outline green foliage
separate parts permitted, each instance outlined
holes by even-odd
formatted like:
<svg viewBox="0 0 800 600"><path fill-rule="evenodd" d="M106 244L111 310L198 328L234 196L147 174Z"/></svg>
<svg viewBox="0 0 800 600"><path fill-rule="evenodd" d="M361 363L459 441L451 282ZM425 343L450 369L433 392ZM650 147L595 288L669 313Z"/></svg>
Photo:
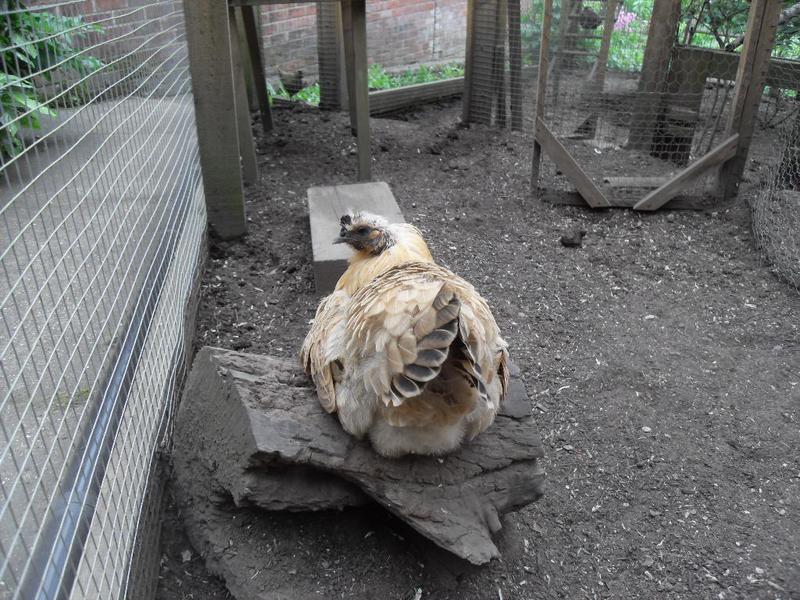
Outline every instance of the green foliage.
<svg viewBox="0 0 800 600"><path fill-rule="evenodd" d="M72 73L83 75L99 70L104 64L97 58L80 52L76 45L91 32L101 32L102 28L85 22L81 17L65 17L41 10L27 10L22 0L6 0L5 7L10 13L0 20L0 48L4 69L0 75L0 153L5 157L14 156L24 149L20 136L22 128L40 129L40 116L56 117L56 112L48 101L37 91L37 81L52 83L56 74ZM74 98L62 98L62 106Z"/></svg>
<svg viewBox="0 0 800 600"><path fill-rule="evenodd" d="M676 43L717 49L722 48L745 32L750 4L749 0L681 0L681 19ZM653 0L623 0L618 8L609 57L609 67L616 70L637 71L641 68L647 37L650 16L653 9ZM524 60L528 64L537 62L544 0L533 0L530 10L522 14L521 24ZM800 17L785 24L778 29L773 56L800 59ZM600 40L579 40L576 49L597 52ZM561 1L555 1L553 8L553 32L558 30L561 17L560 12ZM557 52L558 35L551 37L551 52ZM792 5L798 0L783 0L784 9ZM593 61L593 57L586 57L587 64Z"/></svg>
<svg viewBox="0 0 800 600"><path fill-rule="evenodd" d="M460 77L464 75L463 65L453 64L431 67L424 65L416 69L408 69L402 72L393 74L380 65L376 64L369 67L368 76L369 86L371 90L391 89L410 85ZM268 89L270 96L290 100L301 101L314 106L318 105L320 101L320 85L316 83L301 90L294 95L290 95L281 83L277 89L268 83Z"/></svg>

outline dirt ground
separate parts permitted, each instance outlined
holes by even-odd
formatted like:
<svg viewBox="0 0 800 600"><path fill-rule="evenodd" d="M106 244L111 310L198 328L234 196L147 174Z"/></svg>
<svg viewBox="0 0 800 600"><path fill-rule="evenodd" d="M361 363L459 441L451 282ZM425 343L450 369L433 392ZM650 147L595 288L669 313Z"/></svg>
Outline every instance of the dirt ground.
<svg viewBox="0 0 800 600"><path fill-rule="evenodd" d="M548 487L544 499L505 519L499 542L504 558L480 569L450 559L378 509L309 515L243 515L264 521L274 536L265 553L263 576L283 587L296 581L296 598L452 599L615 598L800 598L800 293L775 278L753 247L746 200L710 212L664 211L653 214L553 206L528 198L531 136L479 127L458 128L458 101L395 119L373 119L373 178L389 182L407 219L423 231L437 260L474 283L491 304L532 397L547 452ZM296 355L319 299L313 289L306 196L309 185L352 182L355 166L354 145L344 115L289 109L276 111L277 134L258 142L262 182L246 191L249 234L241 243L212 243L202 290L196 343L289 357ZM221 582L208 574L180 530L180 517L172 505L165 518L160 600L229 598ZM564 248L558 237L579 227L587 231L583 248ZM751 168L743 197L759 177Z"/></svg>

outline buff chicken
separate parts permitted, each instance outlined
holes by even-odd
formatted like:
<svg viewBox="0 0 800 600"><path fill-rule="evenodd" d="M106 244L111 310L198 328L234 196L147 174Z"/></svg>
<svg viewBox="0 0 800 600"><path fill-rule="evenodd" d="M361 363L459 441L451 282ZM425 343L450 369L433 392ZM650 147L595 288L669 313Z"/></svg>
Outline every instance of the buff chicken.
<svg viewBox="0 0 800 600"><path fill-rule="evenodd" d="M467 281L435 263L419 229L407 224L390 224L381 217L365 213L343 215L340 233L333 243L347 243L355 250L333 293L322 300L301 350L302 366L312 379L324 410L337 414L342 427L356 438L368 437L374 449L382 455L394 457L409 454L442 455L452 451L491 425L508 387L507 348L488 305Z"/></svg>

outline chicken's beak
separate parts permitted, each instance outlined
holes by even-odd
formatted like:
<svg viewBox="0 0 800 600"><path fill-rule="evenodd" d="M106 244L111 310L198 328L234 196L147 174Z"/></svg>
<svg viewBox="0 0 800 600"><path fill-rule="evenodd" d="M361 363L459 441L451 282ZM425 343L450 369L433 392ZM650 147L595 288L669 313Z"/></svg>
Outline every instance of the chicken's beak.
<svg viewBox="0 0 800 600"><path fill-rule="evenodd" d="M347 237L337 236L332 242L332 244L337 244L348 243L349 239Z"/></svg>

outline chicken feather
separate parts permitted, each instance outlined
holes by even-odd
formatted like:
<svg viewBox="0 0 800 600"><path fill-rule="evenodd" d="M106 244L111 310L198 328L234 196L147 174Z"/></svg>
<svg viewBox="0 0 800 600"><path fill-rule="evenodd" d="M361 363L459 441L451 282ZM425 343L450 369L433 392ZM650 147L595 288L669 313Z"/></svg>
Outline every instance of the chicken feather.
<svg viewBox="0 0 800 600"><path fill-rule="evenodd" d="M383 455L396 456L412 453L441 454L454 450L466 439L470 439L491 425L508 388L508 352L488 304L467 281L434 262L418 229L407 225L389 225L373 215L348 215L342 218L342 238L357 250L332 294L322 300L301 351L301 364L314 381L321 405L329 412L336 412L344 429L356 437L369 436L374 448Z"/></svg>

